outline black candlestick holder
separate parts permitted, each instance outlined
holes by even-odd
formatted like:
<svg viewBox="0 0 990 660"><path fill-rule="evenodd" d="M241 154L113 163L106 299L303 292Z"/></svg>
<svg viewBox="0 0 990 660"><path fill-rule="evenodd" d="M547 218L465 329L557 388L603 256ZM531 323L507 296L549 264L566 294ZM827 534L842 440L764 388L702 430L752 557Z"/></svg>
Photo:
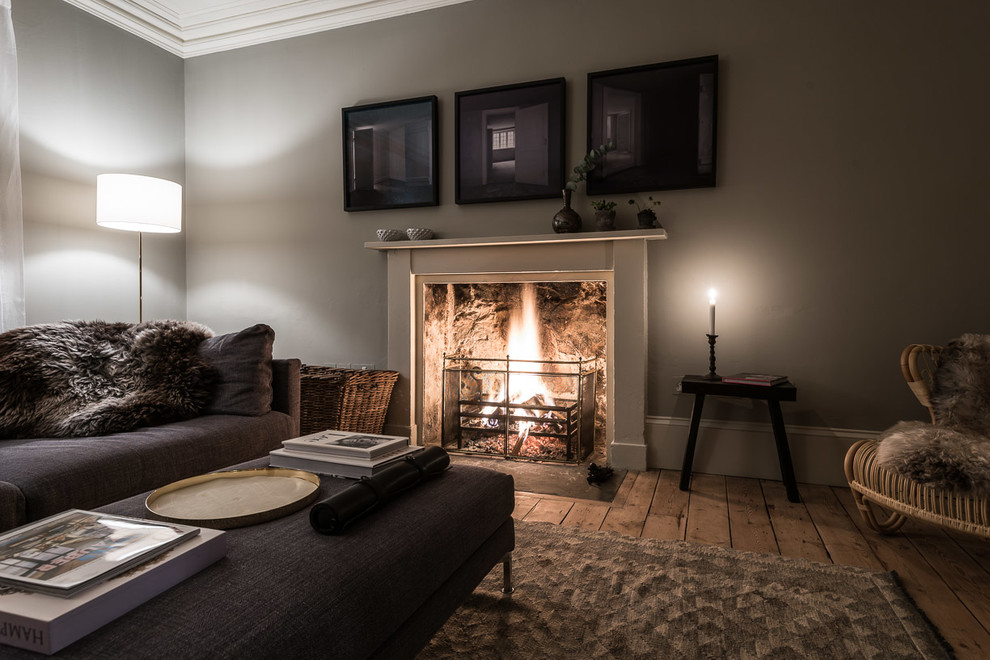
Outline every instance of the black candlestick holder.
<svg viewBox="0 0 990 660"><path fill-rule="evenodd" d="M718 335L708 334L707 335L710 350L709 361L709 372L705 377L706 380L720 380L721 378L716 372L715 346Z"/></svg>

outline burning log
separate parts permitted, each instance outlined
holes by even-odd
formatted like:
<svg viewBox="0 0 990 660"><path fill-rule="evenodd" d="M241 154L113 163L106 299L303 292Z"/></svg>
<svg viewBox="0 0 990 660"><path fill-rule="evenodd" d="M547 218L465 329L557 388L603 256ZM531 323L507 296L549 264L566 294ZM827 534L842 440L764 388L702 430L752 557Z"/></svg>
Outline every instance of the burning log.
<svg viewBox="0 0 990 660"><path fill-rule="evenodd" d="M533 413L534 422L519 422L520 429L510 453L514 455L519 455L521 447L529 436L530 430L538 417ZM537 393L520 403L514 405L533 407L543 407L547 406L546 399L542 393Z"/></svg>
<svg viewBox="0 0 990 660"><path fill-rule="evenodd" d="M515 441L510 451L510 454L515 455L519 455L521 447L528 437L529 424L524 423L522 428L517 436Z"/></svg>

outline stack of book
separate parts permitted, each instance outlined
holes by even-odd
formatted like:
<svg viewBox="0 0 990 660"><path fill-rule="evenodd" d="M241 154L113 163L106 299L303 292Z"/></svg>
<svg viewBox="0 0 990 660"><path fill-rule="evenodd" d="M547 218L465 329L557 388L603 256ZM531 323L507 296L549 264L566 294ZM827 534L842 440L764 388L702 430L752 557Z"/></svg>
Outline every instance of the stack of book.
<svg viewBox="0 0 990 660"><path fill-rule="evenodd" d="M54 653L222 558L227 551L225 534L221 531L79 510L70 510L0 535L0 598L0 643L48 654Z"/></svg>
<svg viewBox="0 0 990 660"><path fill-rule="evenodd" d="M284 441L282 448L270 451L270 465L347 478L359 478L376 474L391 464L423 448L416 446L410 446L408 437L371 434L328 430Z"/></svg>
<svg viewBox="0 0 990 660"><path fill-rule="evenodd" d="M744 384L764 386L771 386L788 382L788 377L783 375L763 374L744 372L722 377L722 383Z"/></svg>

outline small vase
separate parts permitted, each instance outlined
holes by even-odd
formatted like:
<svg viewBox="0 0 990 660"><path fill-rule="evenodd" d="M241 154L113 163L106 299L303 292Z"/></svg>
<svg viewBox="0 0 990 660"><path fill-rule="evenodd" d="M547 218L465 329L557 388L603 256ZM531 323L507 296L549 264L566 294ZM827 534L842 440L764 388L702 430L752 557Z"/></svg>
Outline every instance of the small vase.
<svg viewBox="0 0 990 660"><path fill-rule="evenodd" d="M615 217L616 213L615 210L599 210L595 212L596 224L599 231L608 231L615 230Z"/></svg>
<svg viewBox="0 0 990 660"><path fill-rule="evenodd" d="M559 210L553 217L552 226L554 232L559 233L569 233L581 231L582 222L579 214L570 207L572 190L564 189L563 194L564 207Z"/></svg>

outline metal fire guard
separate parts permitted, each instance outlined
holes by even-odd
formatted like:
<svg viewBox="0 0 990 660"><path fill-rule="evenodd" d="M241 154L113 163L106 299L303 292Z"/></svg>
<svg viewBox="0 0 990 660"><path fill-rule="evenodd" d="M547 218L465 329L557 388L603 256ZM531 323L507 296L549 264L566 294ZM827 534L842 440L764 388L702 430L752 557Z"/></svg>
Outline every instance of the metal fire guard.
<svg viewBox="0 0 990 660"><path fill-rule="evenodd" d="M510 358L483 358L444 355L441 444L448 451L513 459L580 463L594 448L596 359L563 360L521 360ZM515 381L536 377L552 396L552 403L539 395L523 401L509 401ZM532 369L519 369L526 364Z"/></svg>

